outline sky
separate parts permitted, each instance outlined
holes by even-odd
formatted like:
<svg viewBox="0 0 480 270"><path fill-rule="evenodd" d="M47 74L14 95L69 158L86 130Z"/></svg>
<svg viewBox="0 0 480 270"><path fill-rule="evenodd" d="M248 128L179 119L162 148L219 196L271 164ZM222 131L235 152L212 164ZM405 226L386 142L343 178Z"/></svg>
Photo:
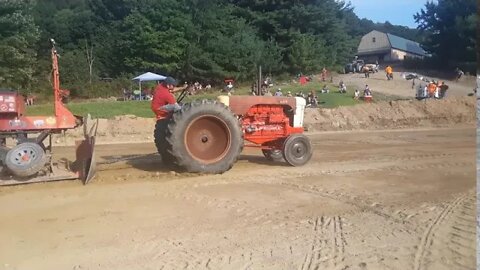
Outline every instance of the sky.
<svg viewBox="0 0 480 270"><path fill-rule="evenodd" d="M413 15L421 10L425 6L426 0L344 0L348 3L350 1L353 7L355 12L359 18L366 18L371 20L374 22L384 22L388 20L391 23L395 25L400 25L407 26L411 28L416 28L417 26L413 18Z"/></svg>

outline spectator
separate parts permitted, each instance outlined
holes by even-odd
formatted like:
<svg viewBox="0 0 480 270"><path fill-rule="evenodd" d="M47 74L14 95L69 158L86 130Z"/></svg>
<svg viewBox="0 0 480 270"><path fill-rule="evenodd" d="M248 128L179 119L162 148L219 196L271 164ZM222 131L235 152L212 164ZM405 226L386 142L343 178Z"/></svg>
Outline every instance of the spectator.
<svg viewBox="0 0 480 270"><path fill-rule="evenodd" d="M428 85L427 89L428 91L428 97L433 98L431 97L435 97L435 93L437 89L437 84L436 86L435 81L431 81Z"/></svg>
<svg viewBox="0 0 480 270"><path fill-rule="evenodd" d="M364 66L362 67L362 71L364 74L365 78L369 78L369 76L370 72L368 67Z"/></svg>
<svg viewBox="0 0 480 270"><path fill-rule="evenodd" d="M293 97L293 94L292 96L291 91L288 91L286 95L288 97Z"/></svg>
<svg viewBox="0 0 480 270"><path fill-rule="evenodd" d="M457 83L464 74L464 72L460 69L458 67L455 69L456 77L456 78Z"/></svg>
<svg viewBox="0 0 480 270"><path fill-rule="evenodd" d="M370 91L370 89L368 85L369 84L366 84L364 90L365 91Z"/></svg>
<svg viewBox="0 0 480 270"><path fill-rule="evenodd" d="M438 90L439 94L438 93L438 98L443 99L445 96L446 98L446 93L449 87L448 84L447 86L443 80L442 82L440 82L438 86Z"/></svg>
<svg viewBox="0 0 480 270"><path fill-rule="evenodd" d="M372 98L372 93L370 88L366 88L364 91L364 101L367 102L371 102Z"/></svg>
<svg viewBox="0 0 480 270"><path fill-rule="evenodd" d="M329 89L328 89L327 85L324 85L324 86L321 91L321 93L329 93Z"/></svg>
<svg viewBox="0 0 480 270"><path fill-rule="evenodd" d="M273 96L271 92L267 89L264 94L264 96L269 96L269 97Z"/></svg>
<svg viewBox="0 0 480 270"><path fill-rule="evenodd" d="M371 96L371 90L367 84L364 90L364 97Z"/></svg>
<svg viewBox="0 0 480 270"><path fill-rule="evenodd" d="M228 93L229 92L233 90L233 86L232 82L228 82L227 89Z"/></svg>
<svg viewBox="0 0 480 270"><path fill-rule="evenodd" d="M385 70L386 72L387 80L393 80L393 68L389 65L388 65Z"/></svg>
<svg viewBox="0 0 480 270"><path fill-rule="evenodd" d="M141 90L134 90L133 92L133 96L135 100L140 100L141 96Z"/></svg>
<svg viewBox="0 0 480 270"><path fill-rule="evenodd" d="M421 99L425 98L424 88L420 83L419 85L415 95L417 99Z"/></svg>
<svg viewBox="0 0 480 270"><path fill-rule="evenodd" d="M345 84L342 80L339 85L339 92L342 93L346 93L347 91L347 89Z"/></svg>
<svg viewBox="0 0 480 270"><path fill-rule="evenodd" d="M307 106L310 107L317 107L318 103L318 97L316 96L314 91L312 90L308 95L306 100L307 102Z"/></svg>
<svg viewBox="0 0 480 270"><path fill-rule="evenodd" d="M359 99L359 90L357 89L355 89L354 95L354 99L357 100Z"/></svg>
<svg viewBox="0 0 480 270"><path fill-rule="evenodd" d="M326 80L327 73L327 69L324 67L321 72L321 76L322 82L325 82Z"/></svg>
<svg viewBox="0 0 480 270"><path fill-rule="evenodd" d="M130 100L131 92L125 88L122 89L123 95L123 99L124 101L129 100Z"/></svg>
<svg viewBox="0 0 480 270"><path fill-rule="evenodd" d="M275 96L282 96L283 94L280 88L279 87L275 93Z"/></svg>

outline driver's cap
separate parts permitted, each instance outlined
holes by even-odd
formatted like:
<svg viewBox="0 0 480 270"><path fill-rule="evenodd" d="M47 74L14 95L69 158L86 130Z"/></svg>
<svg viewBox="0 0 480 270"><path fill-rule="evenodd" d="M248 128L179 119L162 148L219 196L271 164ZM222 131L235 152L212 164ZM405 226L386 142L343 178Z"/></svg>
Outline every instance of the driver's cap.
<svg viewBox="0 0 480 270"><path fill-rule="evenodd" d="M166 79L165 77L164 83L167 85L172 85L176 86L177 85L177 81L173 78L171 77L167 77Z"/></svg>

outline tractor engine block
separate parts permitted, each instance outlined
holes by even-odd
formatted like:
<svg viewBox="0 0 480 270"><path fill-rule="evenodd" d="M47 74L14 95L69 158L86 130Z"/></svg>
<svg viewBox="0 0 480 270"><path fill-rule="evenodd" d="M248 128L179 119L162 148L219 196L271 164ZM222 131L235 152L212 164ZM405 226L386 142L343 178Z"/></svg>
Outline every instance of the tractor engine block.
<svg viewBox="0 0 480 270"><path fill-rule="evenodd" d="M286 114L284 106L275 104L271 105L256 105L251 107L242 117L241 124L246 138L251 139L256 138L271 138L280 137L286 134L287 130L290 125L290 117Z"/></svg>

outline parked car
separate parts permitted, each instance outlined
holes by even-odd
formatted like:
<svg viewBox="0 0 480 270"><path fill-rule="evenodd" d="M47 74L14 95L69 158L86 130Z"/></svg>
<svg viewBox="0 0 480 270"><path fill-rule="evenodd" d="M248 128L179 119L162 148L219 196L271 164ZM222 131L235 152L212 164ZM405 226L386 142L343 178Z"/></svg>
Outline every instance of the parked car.
<svg viewBox="0 0 480 270"><path fill-rule="evenodd" d="M345 65L344 70L345 74L352 73L362 72L361 71L363 66L365 65L364 60L355 60Z"/></svg>
<svg viewBox="0 0 480 270"><path fill-rule="evenodd" d="M362 71L364 67L365 68L369 71L367 72L374 73L378 72L378 68L379 69L377 64L364 64L362 68Z"/></svg>

